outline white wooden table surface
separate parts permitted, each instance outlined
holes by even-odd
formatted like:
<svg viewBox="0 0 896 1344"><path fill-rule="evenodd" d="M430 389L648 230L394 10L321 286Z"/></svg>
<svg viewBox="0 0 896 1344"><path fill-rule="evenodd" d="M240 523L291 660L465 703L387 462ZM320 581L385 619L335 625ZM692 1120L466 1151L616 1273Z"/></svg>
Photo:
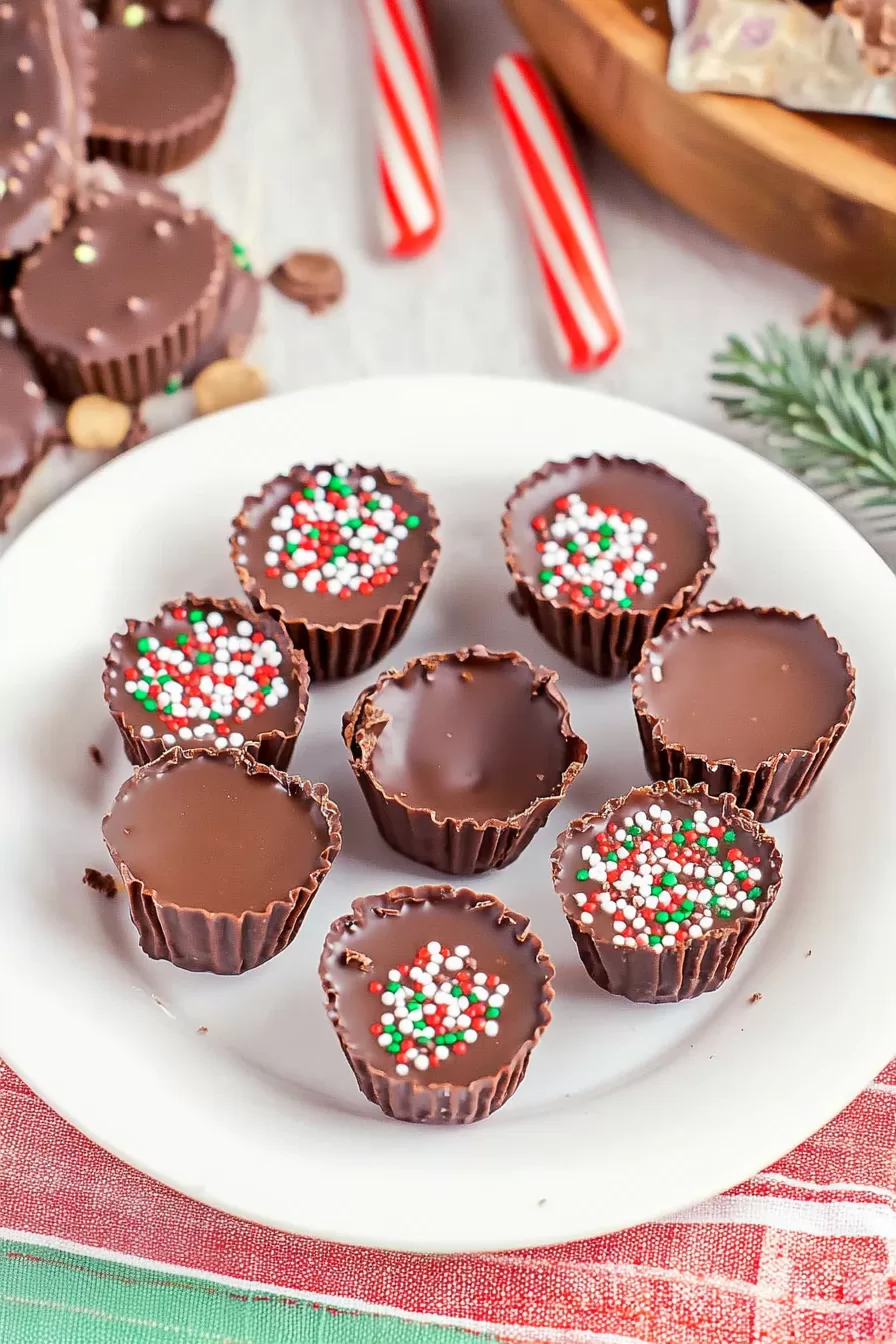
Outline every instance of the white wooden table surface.
<svg viewBox="0 0 896 1344"><path fill-rule="evenodd" d="M369 74L360 0L217 0L212 17L233 43L240 83L224 134L209 156L172 180L190 201L207 207L247 246L256 269L263 273L296 247L330 250L345 266L348 286L344 302L316 319L266 286L262 331L250 356L266 370L273 390L385 374L460 372L562 378L670 411L696 423L724 429L724 416L709 400L709 359L729 331L748 335L772 319L791 327L811 304L817 287L799 275L756 257L712 233L651 191L595 143L583 141L583 156L627 322L626 346L604 371L584 378L559 373L543 319L540 290L508 173L491 100L489 73L495 57L520 43L495 0L432 0L443 95L443 133L449 219L446 234L431 254L411 262L391 262L379 256L373 221ZM7 542L40 508L96 463L89 455L56 452L34 477L13 517ZM175 423L189 414L189 394L155 399L150 418L157 424ZM545 444L546 456L563 445Z"/></svg>

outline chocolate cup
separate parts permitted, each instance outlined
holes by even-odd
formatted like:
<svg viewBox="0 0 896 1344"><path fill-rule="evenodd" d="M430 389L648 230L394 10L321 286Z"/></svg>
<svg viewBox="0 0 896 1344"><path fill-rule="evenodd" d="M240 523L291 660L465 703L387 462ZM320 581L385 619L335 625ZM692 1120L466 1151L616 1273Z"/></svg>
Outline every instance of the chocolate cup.
<svg viewBox="0 0 896 1344"><path fill-rule="evenodd" d="M289 679L298 689L294 731L286 733L279 729L259 732L239 749L260 763L281 771L287 770L297 740L305 721L308 704L309 673L304 655L293 647L282 624L268 613L257 614L244 603L228 598L199 597L192 593L185 593L181 598L165 604L151 621L127 619L124 634L113 635L104 666L103 687L106 704L119 731L127 758L133 766L144 766L164 755L170 748L163 743L162 734L144 739L128 721L125 713L112 707L110 695L112 679L122 668L122 651L125 640L135 634L139 627L156 624L177 607L184 606L213 610L239 621L245 619L261 625L267 635L275 641L288 669L284 679Z"/></svg>
<svg viewBox="0 0 896 1344"><path fill-rule="evenodd" d="M764 919L780 888L782 857L773 840L750 811L738 807L735 798L728 793L713 797L703 784L691 785L684 778L633 788L628 794L610 800L598 811L574 820L560 836L552 855L552 877L559 897L565 898L558 885L567 845L627 805L634 795L648 794L661 805L671 795L705 804L750 835L758 843L767 847L772 879L755 915L740 915L730 928L711 928L703 937L656 952L651 948L620 947L595 936L563 902L565 914L583 966L592 980L602 989L635 1002L658 1004L679 1002L718 989L732 973L744 949Z"/></svg>
<svg viewBox="0 0 896 1344"><path fill-rule="evenodd" d="M216 327L227 270L231 260L231 241L214 225L213 263L199 299L157 336L118 355L85 359L65 345L33 334L28 311L28 274L43 261L44 249L39 247L23 261L16 286L11 292L12 307L23 336L32 351L48 390L67 403L86 393L100 393L133 406L164 389L169 378L194 360ZM77 210L57 237L49 241L45 247L75 245L79 223L93 205L103 208L116 198L135 200L149 210L173 217L202 216L204 212L186 210L175 195L146 178L147 189L141 187L141 178L121 173L105 163L92 166L104 170L109 190L96 188L97 174L89 182Z"/></svg>
<svg viewBox="0 0 896 1344"><path fill-rule="evenodd" d="M235 83L235 68L228 44L219 32L201 21L161 26L160 34L165 41L174 36L175 27L187 42L195 31L194 41L214 43L219 46L222 59L222 80L214 94L189 114L154 129L141 128L125 120L117 122L100 119L102 114L96 108L88 140L90 158L100 158L156 177L184 168L208 150L220 134L232 99ZM115 57L104 55L103 46L108 43L137 42L144 26L135 29L101 28L94 36L98 76L102 75L102 61ZM185 79L188 65L185 61L183 68Z"/></svg>
<svg viewBox="0 0 896 1344"><path fill-rule="evenodd" d="M412 1123L465 1125L488 1117L513 1095L526 1074L531 1053L551 1019L554 967L539 938L530 929L528 919L508 909L495 897L445 885L399 886L381 895L359 898L353 903L352 913L335 921L326 938L320 964L320 975L327 1001L327 1010L342 1049L363 1094L390 1118ZM486 903L494 908L496 925L517 925L516 942L529 949L545 974L537 1028L500 1070L464 1085L425 1083L412 1078L391 1077L366 1061L352 1049L340 1020L338 990L328 973L328 962L332 959L339 939L354 928L364 929L372 909L392 907L398 919L403 906L417 902L443 900L479 907Z"/></svg>
<svg viewBox="0 0 896 1344"><path fill-rule="evenodd" d="M34 472L55 445L54 436L47 435L34 444L30 457L18 470L0 476L0 534L6 530L9 518L18 501L23 489Z"/></svg>
<svg viewBox="0 0 896 1344"><path fill-rule="evenodd" d="M642 658L632 675L633 703L646 766L652 778L658 780L684 779L692 785L703 784L716 796L732 794L739 806L752 812L759 822L770 822L785 814L808 793L847 727L855 704L855 673L848 656L838 641L827 634L816 617L772 607L752 608L738 599L725 602L711 602L690 611L684 619L693 620L727 610L751 610L759 613L814 621L843 662L848 678L847 692L841 717L807 749L797 749L772 755L753 769L743 769L732 759L713 760L699 753L690 753L680 744L672 742L666 737L660 720L648 711L641 683L646 677L650 652L657 650L645 647Z"/></svg>
<svg viewBox="0 0 896 1344"><path fill-rule="evenodd" d="M718 542L717 525L706 500L656 463L594 455L574 458L566 462L549 462L519 483L506 502L500 529L505 561L515 585L511 601L518 612L529 618L547 642L579 667L604 679L618 679L628 674L639 660L644 643L657 634L668 622L688 609L697 599L715 569L714 556ZM604 611L581 610L566 602L541 596L535 583L522 569L512 539L512 516L530 490L557 475L558 495L563 493L562 473L594 463L609 465L616 461L630 462L654 477L667 479L676 490L686 489L698 505L706 534L706 558L698 571L683 584L669 601L644 610L611 607Z"/></svg>
<svg viewBox="0 0 896 1344"><path fill-rule="evenodd" d="M272 959L289 945L298 932L311 901L340 851L342 841L341 816L325 785L286 775L239 752L210 752L204 748L184 750L176 746L159 759L137 769L117 793L112 809L126 789L148 774L159 774L199 755L230 755L235 765L251 774L266 774L276 779L292 795L315 800L328 825L329 843L320 856L320 866L311 872L305 885L293 888L280 900L272 902L264 911L247 911L240 915L210 912L200 908L188 908L166 903L161 894L146 886L107 841L107 849L120 874L128 896L131 918L139 936L141 949L153 959L166 960L184 970L237 976Z"/></svg>
<svg viewBox="0 0 896 1344"><path fill-rule="evenodd" d="M260 494L247 497L234 522L230 541L231 557L238 579L250 602L257 611L269 611L282 621L296 647L301 649L307 658L312 682L344 679L365 671L384 656L406 632L432 578L441 550L438 534L440 520L430 497L410 478L400 473L377 468L386 483L414 491L426 500L429 513L428 532L433 542L433 548L421 567L417 581L397 601L374 608L371 616L355 623L318 624L306 619L287 620L282 605L269 598L261 582L238 559L243 550L239 537L252 529L247 514L263 504L266 494L280 484L289 485L296 479L293 473L282 474L264 485Z"/></svg>
<svg viewBox="0 0 896 1344"><path fill-rule="evenodd" d="M571 729L568 703L557 686L557 672L534 666L519 652L495 653L479 645L445 654L433 654L409 660L402 669L383 672L374 685L365 689L343 719L343 737L349 752L350 762L375 823L386 843L408 858L447 874L480 874L509 865L518 858L546 822L587 760L587 744ZM461 664L473 657L525 666L532 672L533 692L543 692L557 709L557 731L567 744L569 758L559 783L549 795L533 799L527 808L514 816L482 822L463 818L438 818L432 809L408 806L400 797L387 793L373 772L370 763L378 739L374 729L384 718L375 710L375 695L389 681L406 676L415 667L455 661Z"/></svg>

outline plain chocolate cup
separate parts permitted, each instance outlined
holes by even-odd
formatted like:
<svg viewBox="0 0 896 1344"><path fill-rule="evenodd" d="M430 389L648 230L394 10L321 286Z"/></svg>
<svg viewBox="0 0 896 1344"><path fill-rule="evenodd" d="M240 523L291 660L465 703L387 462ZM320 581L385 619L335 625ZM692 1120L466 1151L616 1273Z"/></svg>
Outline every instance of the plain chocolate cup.
<svg viewBox="0 0 896 1344"><path fill-rule="evenodd" d="M451 653L429 655L409 660L402 669L385 671L373 686L366 688L343 720L343 735L353 768L376 826L387 843L404 856L446 874L478 874L505 867L516 860L546 822L587 760L587 744L571 729L568 703L557 686L557 672L534 666L519 652L495 653L478 645ZM438 818L432 810L409 806L400 798L385 791L370 767L377 740L376 728L383 720L375 705L377 693L388 681L405 677L414 667L454 661L461 664L473 657L525 666L532 674L533 692L543 692L557 709L557 731L567 745L568 761L559 782L549 795L533 799L527 809L513 816L481 822L464 818Z"/></svg>
<svg viewBox="0 0 896 1344"><path fill-rule="evenodd" d="M281 773L239 752L216 752L201 748L186 750L176 747L148 766L138 767L116 796L104 825L123 792L145 775L170 770L199 755L232 756L234 767L244 769L250 774L266 774L276 779L292 796L315 800L326 822L330 841L304 885L296 887L262 911L247 910L242 916L168 904L163 895L146 886L107 842L107 847L128 895L131 919L138 932L141 948L152 959L165 960L184 970L209 972L219 975L239 975L265 963L284 950L296 936L311 902L342 847L341 815L326 786Z"/></svg>
<svg viewBox="0 0 896 1344"><path fill-rule="evenodd" d="M222 294L231 256L231 241L215 225L215 256L203 292L195 304L154 341L116 357L83 360L64 347L31 338L27 305L20 285L29 268L40 264L41 249L31 253L23 262L18 283L11 293L13 311L48 388L62 401L70 402L87 393L99 393L133 406L163 390L170 378L196 359L204 343L213 333L218 319ZM92 188L85 195L86 203L116 194ZM204 213L186 211L172 198L183 215ZM123 181L117 191L131 190ZM160 198L154 197L154 205L160 209Z"/></svg>
<svg viewBox="0 0 896 1344"><path fill-rule="evenodd" d="M524 572L512 542L512 518L531 489L556 475L559 495L563 493L563 472L583 468L593 461L608 465L617 459L593 453L590 457L576 457L566 462L549 462L518 484L506 503L501 528L505 562L516 587L511 597L516 610L530 620L549 644L578 666L603 679L618 679L628 674L640 658L643 645L672 619L686 611L697 599L715 569L714 557L718 542L717 525L706 500L657 464L624 458L653 476L667 479L676 491L686 490L699 507L706 534L706 558L698 571L687 579L668 602L643 610L611 608L604 611L580 610L570 604L541 596L533 579Z"/></svg>
<svg viewBox="0 0 896 1344"><path fill-rule="evenodd" d="M738 807L731 793L713 797L702 784L692 786L681 778L634 788L627 794L610 800L598 811L574 820L560 836L552 857L552 874L580 959L590 978L602 989L635 1002L657 1004L684 1001L716 989L729 978L746 946L766 916L780 888L782 857L770 835L749 811ZM626 806L634 796L647 794L661 805L671 796L703 804L740 828L766 849L773 878L754 916L740 915L730 928L709 930L703 937L660 950L622 947L597 937L569 908L559 885L562 863L568 846Z"/></svg>
<svg viewBox="0 0 896 1344"><path fill-rule="evenodd" d="M447 1125L469 1124L490 1116L514 1094L526 1073L531 1053L551 1019L550 1005L554 995L552 980L555 970L539 938L530 929L528 919L508 909L497 898L464 888L425 885L416 887L400 886L378 896L360 898L353 903L352 913L334 922L325 942L319 970L327 1002L327 1012L362 1094L391 1118L412 1123ZM340 1021L338 992L328 973L328 963L332 960L338 940L348 931L365 928L371 907L394 907L399 918L402 907L416 902L442 900L478 907L487 904L493 908L496 925L517 925L514 937L544 971L544 981L537 1028L499 1071L463 1085L420 1082L413 1078L394 1078L369 1064L352 1050Z"/></svg>
<svg viewBox="0 0 896 1344"><path fill-rule="evenodd" d="M104 698L119 731L127 758L133 766L145 766L172 749L164 743L162 734L146 739L129 723L125 713L113 707L110 693L114 681L122 672L122 653L125 640L133 636L141 626L151 626L161 622L165 614L180 606L214 610L237 621L245 619L261 626L267 636L275 641L284 659L282 675L298 693L294 731L286 733L279 729L258 732L239 749L262 764L283 772L288 768L295 745L305 721L309 696L309 671L304 655L293 647L281 622L268 613L257 614L245 604L232 599L200 597L186 592L183 597L165 604L151 621L127 619L125 634L113 635L105 663L103 678Z"/></svg>
<svg viewBox="0 0 896 1344"><path fill-rule="evenodd" d="M196 28L198 40L216 42L221 47L223 76L220 88L204 105L196 107L191 115L151 131L143 130L128 124L117 124L93 119L88 140L90 158L100 158L149 175L158 176L182 169L197 159L208 150L220 134L232 99L235 83L235 65L228 45L221 33L201 21L181 23L183 29ZM96 44L104 41L101 30L93 36ZM98 48L95 58L98 62L102 57Z"/></svg>
<svg viewBox="0 0 896 1344"><path fill-rule="evenodd" d="M364 671L385 656L406 632L433 576L440 553L438 534L440 520L430 497L410 478L399 473L376 468L389 485L414 491L426 501L428 513L427 530L434 546L422 565L417 580L398 601L375 606L370 617L356 623L317 624L307 618L288 620L283 607L268 596L261 580L250 572L240 560L244 535L252 526L247 515L263 504L266 493L281 484L290 485L296 480L292 473L283 474L265 484L260 494L247 497L234 522L230 541L231 557L238 579L255 610L272 612L283 622L294 644L307 658L312 681L328 681L345 679Z"/></svg>
<svg viewBox="0 0 896 1344"><path fill-rule="evenodd" d="M711 760L704 755L688 752L683 746L668 739L658 718L650 712L644 688L649 672L649 655L660 651L662 640L645 647L642 658L632 674L633 703L646 766L652 778L658 780L684 779L691 784L704 784L714 796L732 794L739 806L753 813L759 822L768 823L785 814L809 792L849 723L855 703L855 673L848 656L838 641L826 632L816 617L776 608L751 608L737 598L727 602L712 602L690 611L684 619L692 621L727 610L751 610L757 613L814 622L821 637L832 646L843 663L848 679L847 692L841 716L810 748L778 753L751 769L743 769L732 759Z"/></svg>

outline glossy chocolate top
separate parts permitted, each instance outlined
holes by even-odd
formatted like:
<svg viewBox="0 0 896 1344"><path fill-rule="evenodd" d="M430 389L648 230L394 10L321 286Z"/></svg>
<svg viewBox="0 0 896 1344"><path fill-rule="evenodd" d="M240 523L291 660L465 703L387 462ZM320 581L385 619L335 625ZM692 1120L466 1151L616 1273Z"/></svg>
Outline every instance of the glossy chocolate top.
<svg viewBox="0 0 896 1344"><path fill-rule="evenodd" d="M714 799L688 790L679 795L659 787L634 790L615 807L573 823L561 839L559 859L555 856L555 883L566 913L598 941L622 946L651 948L656 951L703 937L715 929L729 929L739 920L760 918L771 888L777 888L780 860L771 841L761 827L726 800Z"/></svg>
<svg viewBox="0 0 896 1344"><path fill-rule="evenodd" d="M503 532L512 572L529 583L535 592L563 605L573 604L599 611L606 608L652 609L671 601L680 590L693 584L701 569L709 564L715 543L715 527L705 501L684 483L654 464L597 455L547 466L524 482L510 499ZM571 571L564 575L561 564Z"/></svg>
<svg viewBox="0 0 896 1344"><path fill-rule="evenodd" d="M87 117L87 83L86 46L78 0L4 0L0 5L0 256L28 250L62 221L82 155Z"/></svg>
<svg viewBox="0 0 896 1344"><path fill-rule="evenodd" d="M752 770L771 757L798 749L809 750L844 717L850 693L851 674L846 658L815 617L733 605L719 610L707 609L673 623L645 649L644 659L632 678L644 709L658 719L663 738L691 755L704 756L712 761L733 760L740 769Z"/></svg>
<svg viewBox="0 0 896 1344"><path fill-rule="evenodd" d="M170 604L152 621L129 622L126 634L113 637L104 680L108 703L142 738L161 738L166 745L239 747L269 732L295 733L307 702L307 685L303 686L292 662L302 665L301 655L294 654L283 626L269 615L257 615L243 604L195 598L192 594Z"/></svg>
<svg viewBox="0 0 896 1344"><path fill-rule="evenodd" d="M96 70L92 133L98 137L116 130L144 135L174 128L195 118L220 96L227 97L233 78L233 63L226 41L212 28L202 22L158 23L149 21L133 27L113 24L99 28L94 35Z"/></svg>
<svg viewBox="0 0 896 1344"><path fill-rule="evenodd" d="M546 958L539 959L540 944L531 937L521 937L528 924L490 897L448 887L422 887L356 901L353 914L334 925L324 949L320 973L331 989L331 1013L348 1050L388 1076L430 1085L465 1085L494 1074L537 1034L547 1020L547 989L553 969Z"/></svg>
<svg viewBox="0 0 896 1344"><path fill-rule="evenodd" d="M17 341L0 336L0 478L14 476L40 457L44 448L47 434L57 420L47 401L45 392L35 373L31 360Z"/></svg>
<svg viewBox="0 0 896 1344"><path fill-rule="evenodd" d="M579 741L563 723L568 707L554 686L554 674L531 666L518 654L493 654L481 648L416 660L399 672L387 674L372 688L357 720L354 749L385 793L400 799L406 806L432 811L438 820L503 821L525 812L536 800L559 792L566 768L581 758Z"/></svg>
<svg viewBox="0 0 896 1344"><path fill-rule="evenodd" d="M396 604L419 586L422 572L431 570L439 551L436 533L438 518L430 498L406 477L384 469L338 464L308 468L300 466L263 486L259 497L246 500L236 524L231 553L244 587L263 606L281 611L285 620L327 626L354 624L374 618L385 605Z"/></svg>
<svg viewBox="0 0 896 1344"><path fill-rule="evenodd" d="M98 192L51 240L24 261L13 298L18 318L37 347L58 348L83 361L117 359L136 354L176 329L224 279L227 243L212 220L200 211L184 211L171 195L152 188L131 190L129 185L117 193Z"/></svg>
<svg viewBox="0 0 896 1344"><path fill-rule="evenodd" d="M169 755L138 771L119 793L104 823L104 836L115 857L163 903L218 914L265 910L272 902L288 900L292 890L308 885L310 875L322 866L321 858L329 843L328 825L318 801L299 792L301 781L294 781L295 791L284 786L283 778L259 768L253 771L245 761L226 752L173 761Z"/></svg>

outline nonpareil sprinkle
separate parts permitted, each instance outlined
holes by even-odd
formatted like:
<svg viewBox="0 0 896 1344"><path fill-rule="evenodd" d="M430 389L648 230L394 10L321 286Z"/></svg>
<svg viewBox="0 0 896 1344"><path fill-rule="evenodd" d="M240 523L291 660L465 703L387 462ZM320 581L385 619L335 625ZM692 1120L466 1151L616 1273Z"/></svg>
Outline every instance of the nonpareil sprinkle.
<svg viewBox="0 0 896 1344"><path fill-rule="evenodd" d="M537 536L538 580L541 596L550 599L564 597L578 607L604 610L612 607L629 609L639 594L652 595L663 565L656 561L652 547L656 540L645 519L609 504L587 503L575 492L556 499L548 512L532 519L532 527Z"/></svg>
<svg viewBox="0 0 896 1344"><path fill-rule="evenodd" d="M759 856L750 856L737 845L738 833L719 818L698 806L685 818L654 802L648 808L612 818L603 832L590 838L575 856L577 891L573 896L582 925L592 926L600 913L612 922L612 943L621 947L650 947L656 952L706 935L708 931L737 916L752 916L768 890Z"/></svg>
<svg viewBox="0 0 896 1344"><path fill-rule="evenodd" d="M321 468L306 487L294 491L270 520L264 574L268 580L278 580L286 588L300 588L309 593L331 594L347 600L355 591L367 596L390 582L399 573L398 556L402 542L422 524L419 517L402 509L372 475L363 475L356 486L349 483L350 468L341 462L331 468Z"/></svg>
<svg viewBox="0 0 896 1344"><path fill-rule="evenodd" d="M137 660L123 671L124 689L146 711L159 719L159 727L143 723L139 732L143 738L161 737L167 747L179 742L205 741L219 748L239 747L254 736L250 721L288 696L290 689L279 671L284 657L276 643L248 620L227 621L219 612L183 607L173 608L173 619L187 624L189 629L164 636L144 635L136 641Z"/></svg>
<svg viewBox="0 0 896 1344"><path fill-rule="evenodd" d="M418 949L413 962L389 969L385 979L373 979L367 987L384 1010L369 1030L382 1048L394 1057L395 1072L400 1076L407 1076L412 1068L422 1073L437 1068L453 1054L462 1056L484 1036L498 1036L501 1013L511 988L496 975L480 971L467 946L447 947L433 940Z"/></svg>

